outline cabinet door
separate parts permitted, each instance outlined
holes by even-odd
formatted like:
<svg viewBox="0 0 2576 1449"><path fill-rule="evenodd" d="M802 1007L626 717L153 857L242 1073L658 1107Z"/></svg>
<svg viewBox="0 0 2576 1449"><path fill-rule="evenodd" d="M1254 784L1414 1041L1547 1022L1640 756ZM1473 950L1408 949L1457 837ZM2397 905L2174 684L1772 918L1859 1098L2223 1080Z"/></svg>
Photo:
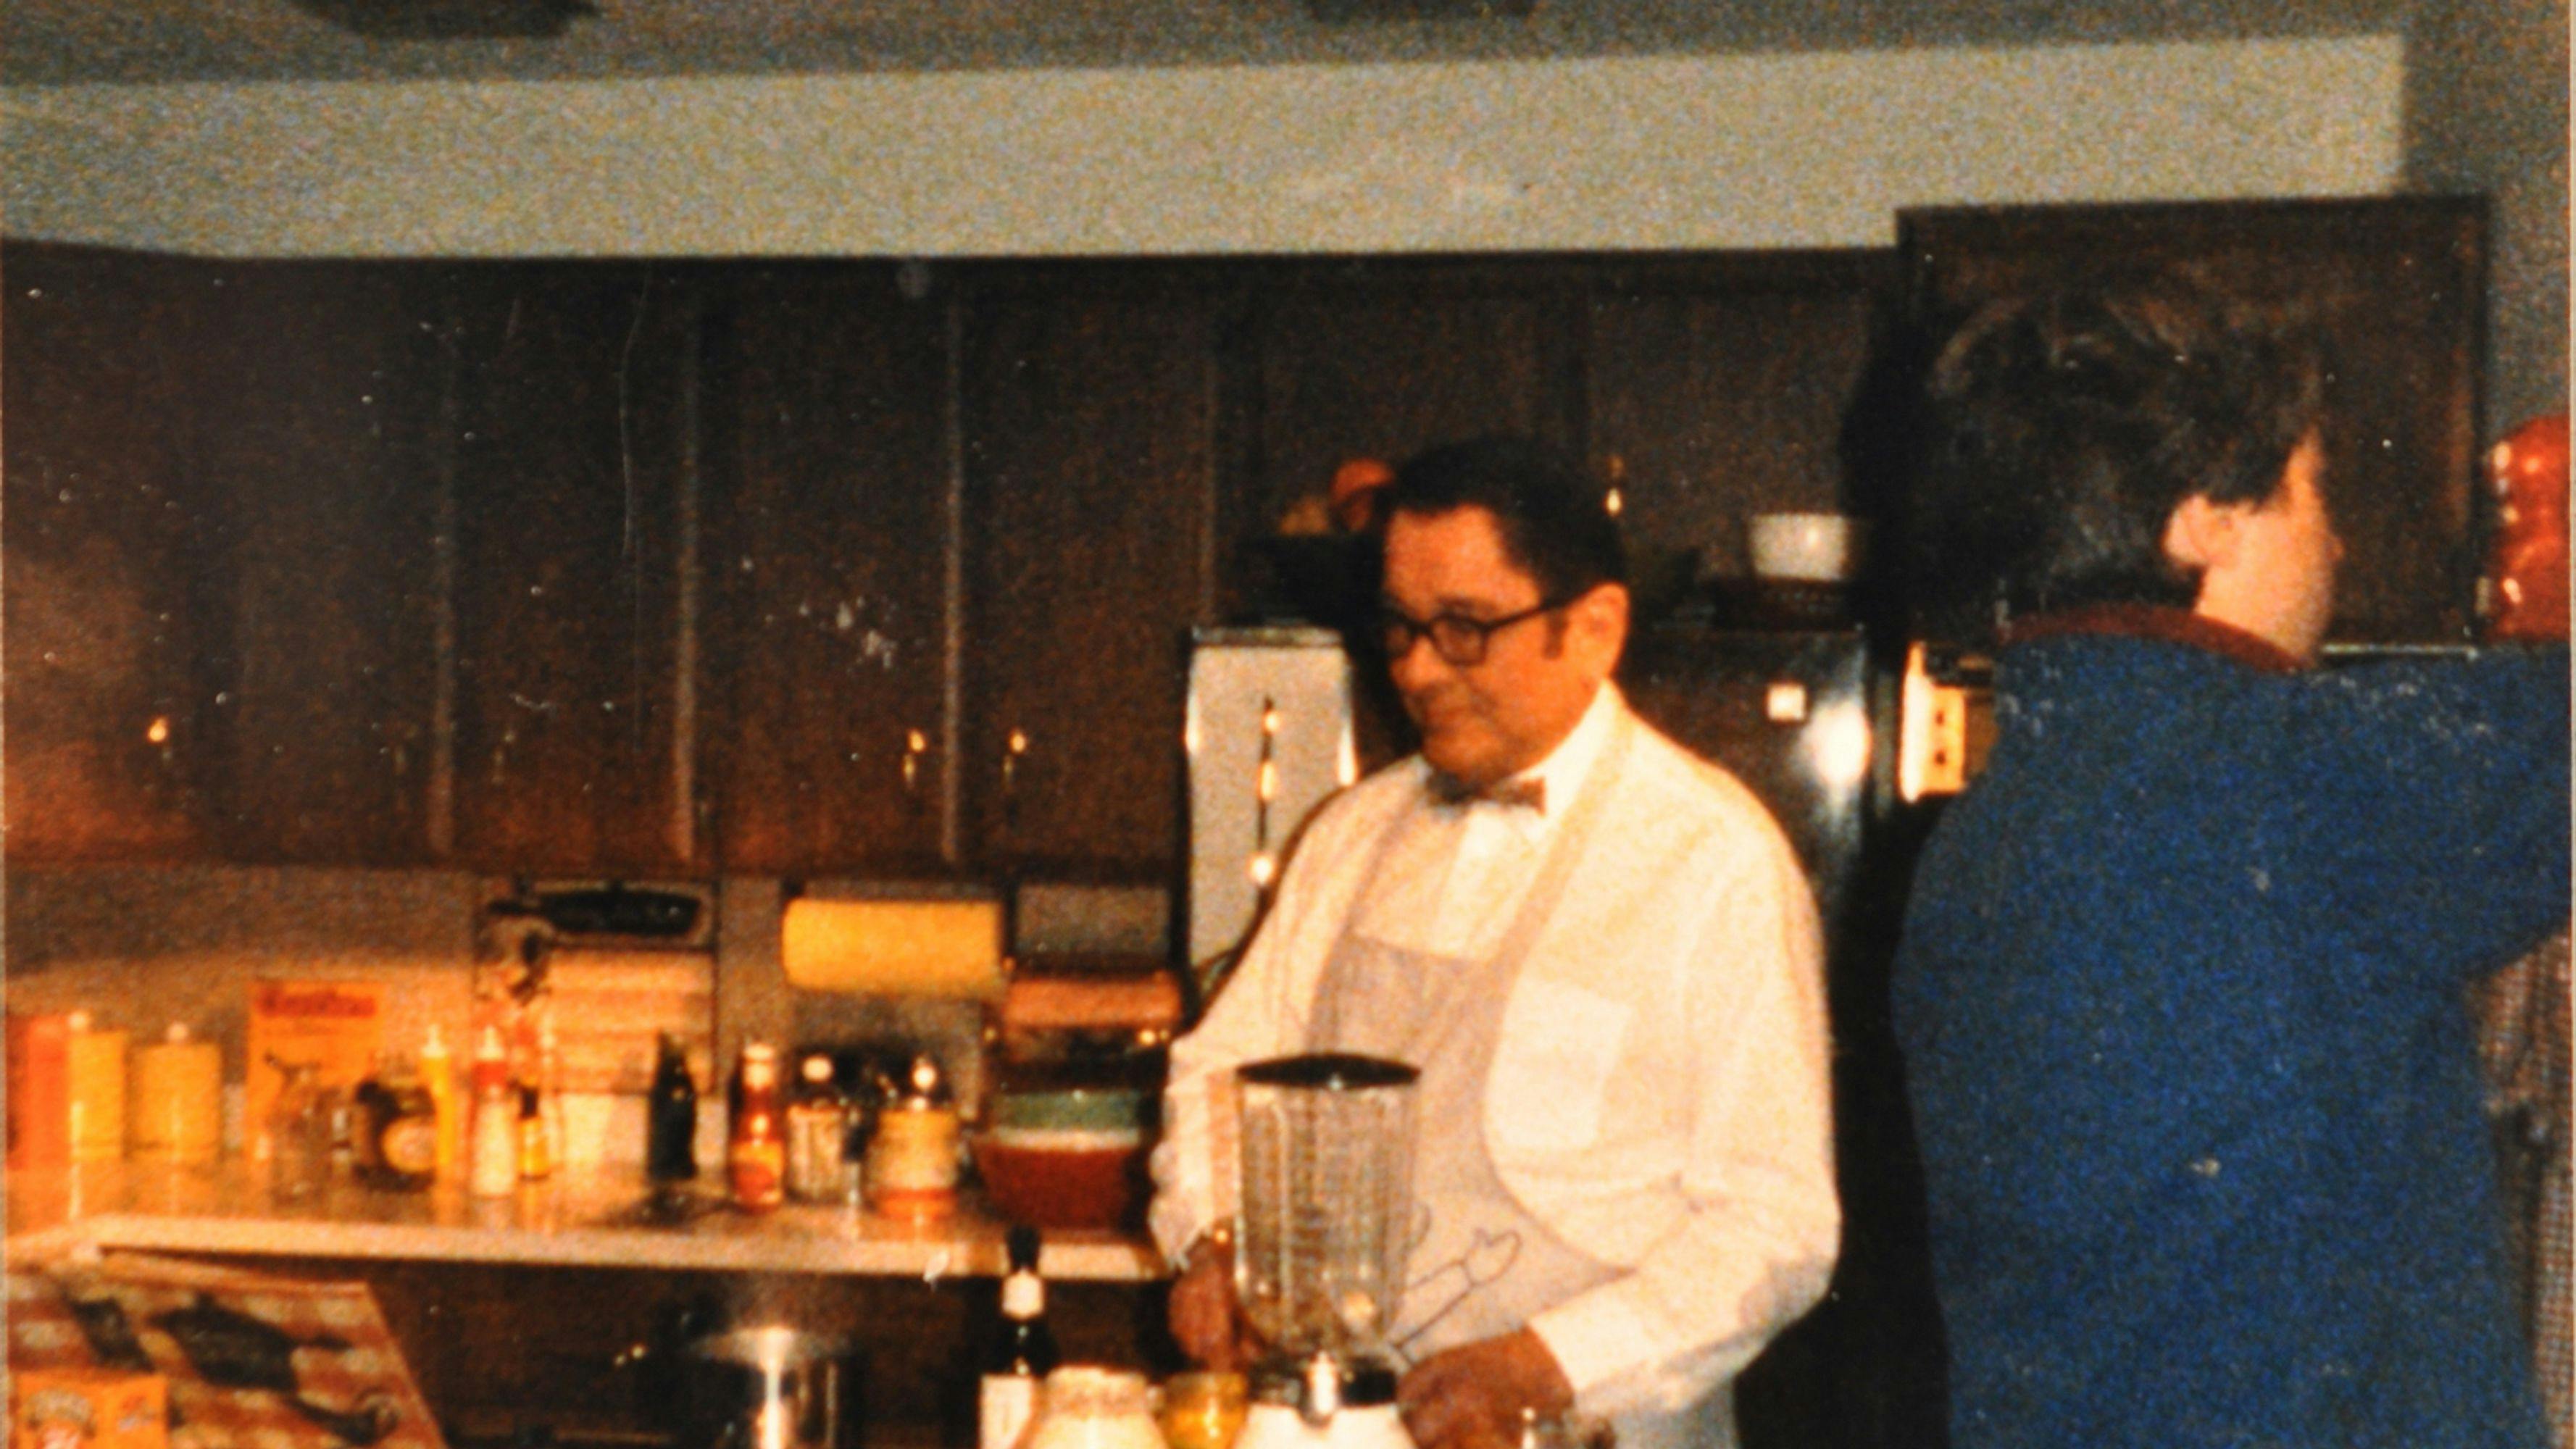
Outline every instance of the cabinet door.
<svg viewBox="0 0 2576 1449"><path fill-rule="evenodd" d="M1251 315L1255 400L1249 418L1257 440L1247 455L1252 530L1267 531L1306 497L1324 492L1339 462L1358 455L1398 462L1423 448L1491 432L1532 434L1579 452L1582 424L1575 295L1552 269L1389 262L1291 271Z"/></svg>
<svg viewBox="0 0 2576 1449"><path fill-rule="evenodd" d="M446 380L436 298L427 293L425 268L377 263L305 263L219 266L201 358L206 419L198 472L239 523L224 543L217 574L229 635L210 744L220 764L211 790L224 857L239 861L387 865L427 862L437 851L432 809L445 769L437 738L442 476L435 457Z"/></svg>
<svg viewBox="0 0 2576 1449"><path fill-rule="evenodd" d="M942 859L946 817L948 581L953 554L947 302L902 295L891 266L768 266L737 279L711 390L726 425L714 433L724 464L710 480L706 525L710 620L707 676L722 713L703 754L711 788L718 859L725 869L808 875L858 867L909 869Z"/></svg>
<svg viewBox="0 0 2576 1449"><path fill-rule="evenodd" d="M694 302L675 268L578 263L460 266L453 277L458 370L455 451L456 820L458 856L485 869L573 874L637 874L688 870L696 861L693 581L697 349Z"/></svg>
<svg viewBox="0 0 2576 1449"><path fill-rule="evenodd" d="M11 863L186 858L201 850L205 682L202 666L221 637L197 585L201 552L221 525L193 488L189 457L196 422L187 384L205 276L193 263L82 249L13 244L6 250L6 333L4 477L5 677L0 677L0 709L5 709L7 852Z"/></svg>
<svg viewBox="0 0 2576 1449"><path fill-rule="evenodd" d="M1622 522L1641 584L1674 555L1688 554L1699 574L1739 576L1749 573L1744 520L1765 511L1852 511L1857 501L1846 497L1840 436L1845 410L1868 358L1876 293L1888 273L1884 253L1852 252L1611 269L1587 305L1586 370L1591 461L1598 476L1618 481L1623 501Z"/></svg>
<svg viewBox="0 0 2576 1449"><path fill-rule="evenodd" d="M988 859L1026 870L1074 869L1160 881L1177 861L1182 636L1213 613L1212 316L1203 300L1149 289L1132 296L1065 288L1046 293L991 287L970 301L964 343L967 614L961 772L966 825Z"/></svg>
<svg viewBox="0 0 2576 1449"><path fill-rule="evenodd" d="M1903 247L1914 270L1918 316L1954 317L1983 298L2096 266L2106 257L2184 265L2229 297L2282 308L2311 321L2322 336L2327 367L2327 497L2346 547L2329 642L2457 642L2469 633L2475 572L2479 333L2484 283L2484 203L2463 197L1925 211L1902 217Z"/></svg>

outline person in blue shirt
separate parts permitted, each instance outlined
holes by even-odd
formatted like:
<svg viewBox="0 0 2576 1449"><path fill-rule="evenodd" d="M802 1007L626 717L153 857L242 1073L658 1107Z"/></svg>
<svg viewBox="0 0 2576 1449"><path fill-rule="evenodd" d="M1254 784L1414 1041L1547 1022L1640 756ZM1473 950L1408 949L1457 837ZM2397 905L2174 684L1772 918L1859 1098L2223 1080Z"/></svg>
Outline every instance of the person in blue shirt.
<svg viewBox="0 0 2576 1449"><path fill-rule="evenodd" d="M1892 1001L1924 1163L1935 1280L1949 1346L1953 1449L2123 1446L2538 1446L2545 1441L2502 1262L2503 1233L2463 987L2568 923L2570 685L2564 648L2499 650L2319 669L2340 557L2316 356L2287 332L2231 323L2184 285L2162 281L1997 302L1968 321L1933 363L1908 570L1935 626L1994 647L1997 738L1981 775L1935 826L1908 902Z"/></svg>

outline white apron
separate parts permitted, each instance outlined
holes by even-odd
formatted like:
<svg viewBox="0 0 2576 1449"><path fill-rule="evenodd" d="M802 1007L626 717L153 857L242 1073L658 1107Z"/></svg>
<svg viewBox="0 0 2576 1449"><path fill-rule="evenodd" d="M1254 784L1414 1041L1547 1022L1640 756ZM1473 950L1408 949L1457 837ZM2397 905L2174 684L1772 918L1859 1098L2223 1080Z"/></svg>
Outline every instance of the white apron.
<svg viewBox="0 0 2576 1449"><path fill-rule="evenodd" d="M1325 966L1316 995L1309 1049L1359 1052L1420 1067L1413 1177L1415 1223L1404 1291L1390 1339L1406 1367L1459 1344L1518 1331L1539 1313L1618 1276L1623 1270L1582 1253L1531 1215L1505 1185L1492 1164L1483 1127L1486 1085L1509 996L1531 947L1551 916L1626 753L1628 734L1621 730L1605 748L1563 821L1520 907L1489 960L1445 958L1368 939L1346 926ZM1731 1387L1721 1387L1692 1407L1672 1413L1639 1413L1613 1420L1620 1449L1734 1449ZM1355 901L1350 920L1364 918Z"/></svg>

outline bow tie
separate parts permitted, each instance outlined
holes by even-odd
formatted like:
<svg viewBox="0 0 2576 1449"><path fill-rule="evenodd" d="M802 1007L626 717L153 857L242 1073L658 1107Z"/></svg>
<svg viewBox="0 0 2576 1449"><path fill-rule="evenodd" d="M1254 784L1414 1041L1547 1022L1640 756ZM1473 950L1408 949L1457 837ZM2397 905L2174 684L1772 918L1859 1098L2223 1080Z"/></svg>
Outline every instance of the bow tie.
<svg viewBox="0 0 2576 1449"><path fill-rule="evenodd" d="M1544 813L1545 799L1545 781L1535 777L1502 781L1482 788L1470 786L1447 774L1435 771L1430 775L1426 788L1433 803L1446 808L1462 808L1482 803L1507 807L1523 807Z"/></svg>

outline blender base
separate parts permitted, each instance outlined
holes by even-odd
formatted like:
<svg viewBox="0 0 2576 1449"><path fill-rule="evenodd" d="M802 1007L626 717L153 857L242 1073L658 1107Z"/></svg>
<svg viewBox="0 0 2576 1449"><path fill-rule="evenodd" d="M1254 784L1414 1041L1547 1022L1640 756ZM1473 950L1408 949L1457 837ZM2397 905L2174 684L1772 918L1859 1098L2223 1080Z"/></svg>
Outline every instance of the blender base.
<svg viewBox="0 0 2576 1449"><path fill-rule="evenodd" d="M1394 1404L1343 1407L1321 1428L1309 1425L1299 1410L1290 1404L1258 1403L1251 1407L1232 1449L1414 1449Z"/></svg>

